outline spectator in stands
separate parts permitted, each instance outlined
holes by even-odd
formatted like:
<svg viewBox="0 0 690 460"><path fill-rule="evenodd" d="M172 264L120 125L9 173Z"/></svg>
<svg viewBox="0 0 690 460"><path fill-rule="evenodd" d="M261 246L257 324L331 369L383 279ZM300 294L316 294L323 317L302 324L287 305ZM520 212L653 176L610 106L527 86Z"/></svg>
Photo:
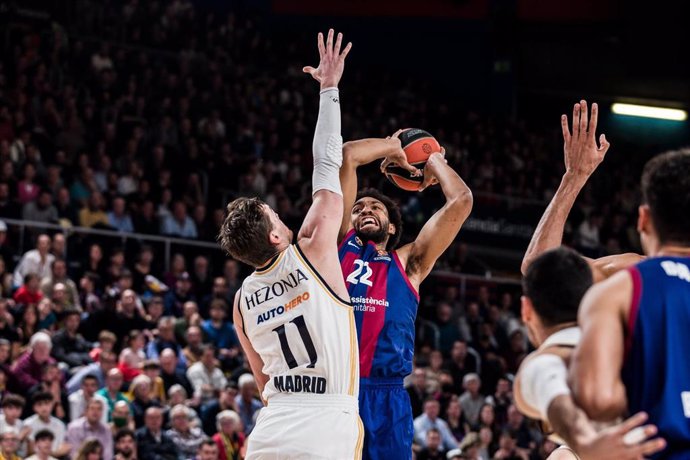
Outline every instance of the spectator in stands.
<svg viewBox="0 0 690 460"><path fill-rule="evenodd" d="M146 343L146 339L144 333L138 330L131 330L127 338L127 347L122 350L119 355L118 366L124 377L125 382L130 382L135 377L140 374L143 364L146 359L146 354L144 350Z"/></svg>
<svg viewBox="0 0 690 460"><path fill-rule="evenodd" d="M217 366L215 355L215 348L209 344L204 346L202 357L200 361L190 367L187 371L187 377L191 383L194 390L194 396L200 398L204 403L210 399L217 397L219 392L226 386L227 380L224 374Z"/></svg>
<svg viewBox="0 0 690 460"><path fill-rule="evenodd" d="M0 459L5 460L21 460L21 458L16 454L19 448L19 439L18 435L14 429L5 426L0 433Z"/></svg>
<svg viewBox="0 0 690 460"><path fill-rule="evenodd" d="M200 361L203 355L203 348L202 331L200 327L196 326L191 326L187 329L186 336L186 342L187 344L183 350L183 354L185 358L187 365L190 366Z"/></svg>
<svg viewBox="0 0 690 460"><path fill-rule="evenodd" d="M99 399L103 404L101 423L106 424L108 420L108 411L109 413L108 403L104 397L96 392L99 390L97 378L92 375L86 375L82 381L80 390L68 396L69 404L69 420L73 421L85 415L89 402L93 399Z"/></svg>
<svg viewBox="0 0 690 460"><path fill-rule="evenodd" d="M139 458L144 459L177 460L177 447L166 433L162 432L163 420L163 414L160 408L155 407L151 407L146 410L145 417L145 425L136 432L137 449Z"/></svg>
<svg viewBox="0 0 690 460"><path fill-rule="evenodd" d="M53 442L55 437L50 430L39 430L34 437L34 446L35 454L25 459L27 460L58 460L51 456Z"/></svg>
<svg viewBox="0 0 690 460"><path fill-rule="evenodd" d="M226 386L217 399L213 399L202 406L200 412L203 429L207 435L212 436L216 431L216 417L220 412L229 411L237 412L237 407L235 401L235 399L238 394L237 382L230 381Z"/></svg>
<svg viewBox="0 0 690 460"><path fill-rule="evenodd" d="M51 357L52 342L50 337L47 333L41 332L36 332L31 338L29 345L29 349L17 359L12 369L16 380L21 388L30 388L36 385L40 382L42 374L42 366L47 362L55 362Z"/></svg>
<svg viewBox="0 0 690 460"><path fill-rule="evenodd" d="M167 396L162 378L160 376L160 362L156 359L147 359L144 363L142 369L142 375L148 376L152 383L150 397L155 400L160 401L163 405L167 404Z"/></svg>
<svg viewBox="0 0 690 460"><path fill-rule="evenodd" d="M89 353L93 345L85 340L78 332L81 319L81 313L76 310L66 310L64 313L63 328L54 335L52 340L53 344L52 351L52 356L57 360L65 363L71 368L87 365L93 362Z"/></svg>
<svg viewBox="0 0 690 460"><path fill-rule="evenodd" d="M72 447L71 451L73 456L77 457L80 447L89 439L93 439L97 440L102 448L102 458L112 458L113 454L113 439L109 428L106 423L102 422L105 410L105 404L101 399L93 398L86 404L86 410L85 415L71 422L68 426L66 436L66 442Z"/></svg>
<svg viewBox="0 0 690 460"><path fill-rule="evenodd" d="M137 305L137 295L132 289L127 289L121 293L115 323L113 326L113 332L120 338L128 337L131 331L136 330L144 330L153 329L153 325L148 322L141 314Z"/></svg>
<svg viewBox="0 0 690 460"><path fill-rule="evenodd" d="M235 398L235 403L236 409L242 421L244 428L244 432L248 435L253 429L256 419L256 415L264 406L257 397L257 387L253 374L247 373L240 376L238 380L239 393Z"/></svg>
<svg viewBox="0 0 690 460"><path fill-rule="evenodd" d="M245 437L240 429L241 425L241 420L237 413L231 410L224 410L216 415L216 427L217 433L213 435L213 439L218 447L218 460L240 460L243 456L245 444Z"/></svg>
<svg viewBox="0 0 690 460"><path fill-rule="evenodd" d="M5 265L5 270L10 274L14 269L14 254L16 251L8 245L7 230L8 230L7 225L3 220L0 220L0 257ZM2 281L4 285L4 280L0 280Z"/></svg>
<svg viewBox="0 0 690 460"><path fill-rule="evenodd" d="M446 411L446 420L453 436L457 440L462 440L466 434L470 432L470 429L466 421L462 412L462 408L457 397L453 397L448 404Z"/></svg>
<svg viewBox="0 0 690 460"><path fill-rule="evenodd" d="M457 448L457 442L453 436L447 423L439 417L440 411L440 406L439 402L433 399L428 399L424 405L424 413L418 417L414 419L414 438L416 443L424 447L428 447L427 444L428 439L427 434L429 430L434 429L439 431L442 442L442 446L446 450Z"/></svg>
<svg viewBox="0 0 690 460"><path fill-rule="evenodd" d="M437 307L436 321L439 331L439 349L443 354L447 356L456 341L461 340L462 339L457 321L453 316L453 310L451 305L445 302L440 302Z"/></svg>
<svg viewBox="0 0 690 460"><path fill-rule="evenodd" d="M79 296L79 292L75 283L67 275L67 267L66 260L57 256L51 265L51 276L41 279L40 289L44 296L51 298L53 294L53 289L56 284L60 283L64 285L67 291L67 297L68 303L72 305L75 309L81 310L81 305ZM57 236L56 234L55 240L57 240Z"/></svg>
<svg viewBox="0 0 690 460"><path fill-rule="evenodd" d="M176 447L179 455L186 460L192 460L204 439L204 435L200 428L190 426L190 409L183 405L176 405L170 410L171 429L166 431L167 436L172 440Z"/></svg>
<svg viewBox="0 0 690 460"><path fill-rule="evenodd" d="M476 373L471 373L465 375L462 381L465 392L460 397L460 403L466 419L470 425L474 425L478 423L480 410L484 403L484 397L479 392L481 385L481 381L479 377Z"/></svg>
<svg viewBox="0 0 690 460"><path fill-rule="evenodd" d="M125 400L117 401L114 406L111 415L112 421L108 424L112 435L116 435L119 430L126 429L135 430L135 423L131 413L129 403Z"/></svg>
<svg viewBox="0 0 690 460"><path fill-rule="evenodd" d="M453 344L451 351L450 360L448 367L454 382L454 392L460 394L462 391L463 380L465 376L470 373L477 373L478 369L478 365L476 357L468 352L468 344L463 340L456 340Z"/></svg>
<svg viewBox="0 0 690 460"><path fill-rule="evenodd" d="M240 271L238 262L232 259L230 259L225 262L223 274L226 281L226 300L228 304L232 305L236 292L240 289L242 282L240 275Z"/></svg>
<svg viewBox="0 0 690 460"><path fill-rule="evenodd" d="M161 406L159 401L151 398L153 383L149 377L143 374L136 377L132 382L130 388L133 398L130 406L136 427L142 427L144 423L144 417L147 410L152 407L160 408Z"/></svg>
<svg viewBox="0 0 690 460"><path fill-rule="evenodd" d="M36 394L42 392L48 392L53 395L54 403L52 415L64 421L69 421L69 416L68 412L69 408L68 394L64 391L64 386L61 372L56 361L46 362L42 367L41 378L40 382L27 390L27 395L30 400ZM25 410L24 415L25 417L29 416L31 412Z"/></svg>
<svg viewBox="0 0 690 460"><path fill-rule="evenodd" d="M102 352L114 352L115 346L117 343L117 337L110 331L106 330L102 330L98 336L98 343L89 353L90 358L94 361L98 361Z"/></svg>
<svg viewBox="0 0 690 460"><path fill-rule="evenodd" d="M178 366L178 358L174 351L168 348L169 349L164 349L160 355L160 362L161 372L160 377L162 378L166 394L173 385L180 385L184 388L188 395L192 395L194 391L193 388L186 375L186 369L180 369Z"/></svg>
<svg viewBox="0 0 690 460"><path fill-rule="evenodd" d="M27 451L26 441L31 432L31 428L25 425L20 417L24 409L25 403L25 399L18 395L9 393L4 395L0 404L2 411L0 414L0 432L7 430L12 430L17 434L18 440L17 451L18 455L25 455Z"/></svg>
<svg viewBox="0 0 690 460"><path fill-rule="evenodd" d="M191 326L200 326L202 321L198 311L198 306L196 302L192 301L184 302L183 309L183 316L175 321L175 335L177 342L184 346L186 345L186 331Z"/></svg>
<svg viewBox="0 0 690 460"><path fill-rule="evenodd" d="M28 273L23 277L24 282L14 294L13 299L17 304L24 305L36 305L43 298L43 294L40 292L39 287L40 280L37 274L32 273Z"/></svg>
<svg viewBox="0 0 690 460"><path fill-rule="evenodd" d="M129 401L121 390L123 382L122 372L118 368L113 368L107 373L105 386L97 391L96 394L104 399L107 402L106 411L109 420L113 418L113 412L117 403L124 402L129 406Z"/></svg>
<svg viewBox="0 0 690 460"><path fill-rule="evenodd" d="M57 223L58 215L57 209L52 205L52 196L50 191L46 189L42 189L40 192L36 201L28 201L23 205L22 214L22 219L28 221L50 223Z"/></svg>
<svg viewBox="0 0 690 460"><path fill-rule="evenodd" d="M196 457L194 457L194 460L219 460L219 451L218 447L214 441L206 437L199 446Z"/></svg>
<svg viewBox="0 0 690 460"><path fill-rule="evenodd" d="M51 245L51 240L49 236L45 234L38 235L36 249L28 251L23 255L15 270L13 281L14 286L18 287L24 284L24 278L27 274L32 273L38 276L39 282L42 278L51 276L51 269L55 256L49 253Z"/></svg>
<svg viewBox="0 0 690 460"><path fill-rule="evenodd" d="M191 288L192 288L191 277L187 272L182 272L175 281L174 288L167 293L164 299L164 309L165 315L179 317L183 315L183 306L185 302L192 301L196 301L196 298L193 294Z"/></svg>
<svg viewBox="0 0 690 460"><path fill-rule="evenodd" d="M226 320L228 308L227 303L222 299L215 299L210 306L210 319L203 321L201 327L205 337L206 342L213 344L219 351L219 357L224 368L231 369L237 367L238 363L238 357L240 353L239 340L235 331L234 325Z"/></svg>
<svg viewBox="0 0 690 460"><path fill-rule="evenodd" d="M206 256L200 255L194 258L193 268L193 272L191 275L192 287L192 291L197 299L201 299L204 298L211 293L213 279L210 273L209 260Z"/></svg>
<svg viewBox="0 0 690 460"><path fill-rule="evenodd" d="M40 187L35 183L36 175L36 166L29 162L23 164L22 173L22 180L17 185L17 199L20 204L24 205L36 199L40 192Z"/></svg>
<svg viewBox="0 0 690 460"><path fill-rule="evenodd" d="M114 448L115 456L115 460L134 460L138 459L135 435L134 431L130 429L121 429L114 435L115 450Z"/></svg>
<svg viewBox="0 0 690 460"><path fill-rule="evenodd" d="M47 392L39 392L32 397L34 415L25 420L25 425L31 428L30 440L35 441L34 437L40 430L48 430L52 432L54 436L52 447L52 455L56 457L61 457L68 454L71 450L71 446L65 442L66 427L62 421L55 417L50 416L55 402L53 396Z"/></svg>
<svg viewBox="0 0 690 460"><path fill-rule="evenodd" d="M148 288L146 281L146 277L153 274L153 268L154 252L152 247L144 244L140 249L132 274L133 274L133 289L137 292L144 293Z"/></svg>
<svg viewBox="0 0 690 460"><path fill-rule="evenodd" d="M508 428L501 433L499 441L499 449L495 452L494 457L496 459L514 459L529 460L529 456L526 450L518 447L517 442L517 433L516 433Z"/></svg>
<svg viewBox="0 0 690 460"><path fill-rule="evenodd" d="M420 368L415 368L412 375L412 384L406 388L410 399L413 417L417 417L422 414L424 402L427 400L430 395L427 390L426 373L424 369Z"/></svg>
<svg viewBox="0 0 690 460"><path fill-rule="evenodd" d="M10 186L6 180L0 180L0 217L12 219L20 219L21 208L17 202L11 197ZM9 162L10 168L11 166L11 162Z"/></svg>
<svg viewBox="0 0 690 460"><path fill-rule="evenodd" d="M419 460L445 460L446 451L443 447L441 434L439 430L435 428L430 428L426 433L425 447L420 450L416 457Z"/></svg>
<svg viewBox="0 0 690 460"><path fill-rule="evenodd" d="M160 233L181 238L188 238L197 239L197 230L193 220L187 215L187 207L183 201L175 201L172 214L163 219Z"/></svg>
<svg viewBox="0 0 690 460"><path fill-rule="evenodd" d="M138 213L134 216L134 227L137 233L150 234L159 234L160 222L156 212L154 203L149 198L142 203Z"/></svg>
<svg viewBox="0 0 690 460"><path fill-rule="evenodd" d="M88 375L94 375L98 381L98 388L105 386L106 378L110 370L116 367L117 363L116 355L111 352L101 352L98 363L92 363L79 369L67 382L66 389L69 394L76 392L81 386L82 379Z"/></svg>
<svg viewBox="0 0 690 460"><path fill-rule="evenodd" d="M118 231L128 233L134 232L134 228L132 220L126 209L126 200L122 197L116 197L112 202L112 211L107 213L108 221L109 225Z"/></svg>
<svg viewBox="0 0 690 460"><path fill-rule="evenodd" d="M72 201L68 188L64 187L60 187L57 193L57 197L55 205L55 208L57 212L58 219L67 221L71 226L75 226L79 224L77 210Z"/></svg>
<svg viewBox="0 0 690 460"><path fill-rule="evenodd" d="M81 277L79 285L80 289L79 300L79 305L81 305L85 313L90 314L102 310L103 306L101 299L96 293L96 288L100 283L99 276L95 273L91 272L87 272Z"/></svg>
<svg viewBox="0 0 690 460"><path fill-rule="evenodd" d="M163 318L164 310L164 304L163 299L159 296L153 296L146 305L146 314L145 318L149 323L156 324Z"/></svg>
<svg viewBox="0 0 690 460"><path fill-rule="evenodd" d="M169 288L173 289L178 279L186 270L186 261L184 256L179 253L175 253L172 258L170 262L169 270L164 274L163 280Z"/></svg>
<svg viewBox="0 0 690 460"><path fill-rule="evenodd" d="M507 430L509 430L518 447L522 449L529 449L534 441L539 436L532 434L525 418L514 405L508 407L507 418L507 422L505 426Z"/></svg>
<svg viewBox="0 0 690 460"><path fill-rule="evenodd" d="M186 366L182 352L182 347L177 343L174 332L175 320L172 316L165 316L158 321L158 334L156 338L148 343L146 350L147 357L151 359L158 359L163 350L170 349L174 352L179 361L178 366L181 370L186 370Z"/></svg>
<svg viewBox="0 0 690 460"><path fill-rule="evenodd" d="M101 193L97 192L93 192L88 199L88 205L82 208L79 212L79 225L85 227L109 227L109 222L108 217L105 211L105 201Z"/></svg>

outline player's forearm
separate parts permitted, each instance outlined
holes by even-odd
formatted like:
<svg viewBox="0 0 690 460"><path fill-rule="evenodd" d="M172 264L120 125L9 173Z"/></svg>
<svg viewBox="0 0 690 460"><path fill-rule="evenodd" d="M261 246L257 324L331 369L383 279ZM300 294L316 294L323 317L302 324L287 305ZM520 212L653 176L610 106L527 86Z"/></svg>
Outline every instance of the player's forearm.
<svg viewBox="0 0 690 460"><path fill-rule="evenodd" d="M539 222L528 247L522 262L521 270L523 275L534 259L544 252L561 245L566 221L576 199L587 180L588 176L566 173L563 177L559 187Z"/></svg>
<svg viewBox="0 0 690 460"><path fill-rule="evenodd" d="M313 195L320 190L327 190L342 196L339 177L339 172L342 162L341 118L338 88L331 86L320 91L319 113L313 141L313 159L314 169L312 179Z"/></svg>
<svg viewBox="0 0 690 460"><path fill-rule="evenodd" d="M345 166L353 169L373 162L384 158L392 152L400 148L400 142L396 139L382 139L371 138L345 142L343 146L343 162Z"/></svg>
<svg viewBox="0 0 690 460"><path fill-rule="evenodd" d="M576 406L571 395L561 395L553 400L548 409L548 420L557 434L566 441L567 445L577 452L579 447L583 445L594 437L596 433L590 422L584 412Z"/></svg>

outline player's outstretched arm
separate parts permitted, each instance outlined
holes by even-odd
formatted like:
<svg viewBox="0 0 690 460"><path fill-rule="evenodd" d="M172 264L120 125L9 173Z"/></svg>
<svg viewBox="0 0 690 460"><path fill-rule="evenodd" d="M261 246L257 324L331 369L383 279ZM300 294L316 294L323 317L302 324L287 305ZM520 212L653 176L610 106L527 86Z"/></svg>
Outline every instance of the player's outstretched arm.
<svg viewBox="0 0 690 460"><path fill-rule="evenodd" d="M342 163L342 149L340 99L338 85L344 69L345 59L351 47L351 42L341 52L342 34L338 34L334 43L334 31L330 29L325 44L323 34L318 33L318 46L320 58L319 66L315 68L307 66L303 70L319 82L321 87L318 119L315 131L313 145L313 161L314 167L312 179L313 192L313 203L298 234L298 241L305 251L312 253L320 253L336 248L336 241L343 210L339 173Z"/></svg>
<svg viewBox="0 0 690 460"><path fill-rule="evenodd" d="M531 240L522 262L521 270L524 275L528 267L536 257L548 250L561 245L566 220L578 195L590 177L602 161L610 146L603 133L600 137L598 146L596 140L596 131L598 119L598 107L596 103L592 105L591 114L591 119L588 119L587 102L583 100L573 106L572 135L568 126L568 120L565 114L561 116L561 124L564 142L564 156L566 170L559 187L542 217Z"/></svg>
<svg viewBox="0 0 690 460"><path fill-rule="evenodd" d="M263 394L264 388L269 379L267 375L263 373L264 364L262 359L254 349L244 330L244 322L241 315L239 302L240 298L240 290L235 294L235 299L233 303L233 321L235 325L240 344L248 361L256 382L260 394Z"/></svg>
<svg viewBox="0 0 690 460"><path fill-rule="evenodd" d="M408 170L412 174L421 174L419 170L408 163L399 139L399 135L404 130L399 130L391 136L385 139L365 139L346 142L343 146L343 164L340 170L340 181L343 193L343 216L338 237L340 242L352 227L350 214L357 196L357 168L384 158L390 163L395 163Z"/></svg>
<svg viewBox="0 0 690 460"><path fill-rule="evenodd" d="M457 235L461 227L471 212L473 201L471 190L462 179L447 163L444 157L444 152L436 152L429 157L424 169L424 180L421 185L420 190L435 182L439 183L446 200L444 206L439 210L426 222L415 241L404 246L397 252L405 262L406 272L411 282L416 289L431 271L436 261L450 245Z"/></svg>
<svg viewBox="0 0 690 460"><path fill-rule="evenodd" d="M578 458L582 460L634 460L651 455L665 448L665 441L659 438L651 439L657 432L657 428L653 425L641 426L647 419L647 414L639 413L620 424L606 429L597 433L582 410L576 406L570 395L560 395L548 407L548 419L554 429L578 455L569 457L564 453L562 458Z"/></svg>
<svg viewBox="0 0 690 460"><path fill-rule="evenodd" d="M624 358L624 328L632 298L633 285L631 275L626 271L622 271L601 283L595 284L585 295L580 305L578 321L582 331L582 338L574 351L570 367L570 383L576 403L582 408L591 419L601 421L611 421L624 414L627 409L627 400L624 386L620 375Z"/></svg>

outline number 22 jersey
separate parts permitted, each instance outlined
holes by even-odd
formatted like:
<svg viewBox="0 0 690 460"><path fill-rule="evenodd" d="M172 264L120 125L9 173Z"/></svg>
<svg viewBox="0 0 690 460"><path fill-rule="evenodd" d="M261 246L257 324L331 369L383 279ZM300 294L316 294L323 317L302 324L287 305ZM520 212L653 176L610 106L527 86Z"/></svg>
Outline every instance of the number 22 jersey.
<svg viewBox="0 0 690 460"><path fill-rule="evenodd" d="M239 296L239 309L242 319L242 326L255 351L260 355L264 364L263 371L269 378L262 396L268 402L273 395L284 393L313 394L333 394L358 397L359 386L358 355L353 311L350 303L339 299L311 265L297 245L291 245L265 266L258 269L244 280Z"/></svg>
<svg viewBox="0 0 690 460"><path fill-rule="evenodd" d="M411 373L414 352L415 322L419 301L418 294L410 282L396 252L379 252L373 242L362 242L353 229L345 237L339 247L339 256L343 273L354 310L360 350L360 376L364 378L403 378Z"/></svg>

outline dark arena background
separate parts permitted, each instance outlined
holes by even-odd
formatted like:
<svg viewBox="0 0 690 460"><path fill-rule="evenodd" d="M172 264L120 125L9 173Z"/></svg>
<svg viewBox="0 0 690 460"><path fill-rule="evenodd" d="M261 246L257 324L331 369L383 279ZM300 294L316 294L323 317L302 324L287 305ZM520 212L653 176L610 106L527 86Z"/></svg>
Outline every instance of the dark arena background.
<svg viewBox="0 0 690 460"><path fill-rule="evenodd" d="M312 142L319 103L315 83L301 68L318 63L315 35L332 27L353 44L340 86L343 141L387 137L402 127L428 130L446 148L446 159L472 190L474 208L457 237L421 287L416 329L415 370L406 381L414 418L422 416L427 398L440 401L440 416L451 428L436 456L429 456L426 437L414 433L417 458L439 458L475 438L482 440L479 458L546 459L556 445L513 406L511 383L522 359L533 349L520 319L521 263L530 240L565 171L561 119L582 99L599 105L598 133L605 133L612 147L577 199L566 224L562 243L591 258L642 250L636 229L640 174L647 159L666 150L685 146L690 138L687 113L690 94L689 33L679 2L591 0L331 0L170 0L21 0L0 2L0 393L3 397L0 432L18 436L14 453L24 459L37 450L39 429L51 429L54 455L62 458L241 459L262 403L232 323L232 300L251 268L224 255L216 239L229 201L241 196L263 198L296 234L311 203ZM445 202L439 186L417 194L397 189L379 172L378 163L359 169L360 186L371 186L394 198L402 209L405 244ZM95 397L105 401L97 458L77 425ZM163 443L146 434L150 407L160 407ZM479 374L481 402L465 397L464 376ZM38 412L46 400L52 405L50 422ZM201 457L206 437L219 448ZM3 440L0 459L14 458ZM515 457L501 457L512 441Z"/></svg>

